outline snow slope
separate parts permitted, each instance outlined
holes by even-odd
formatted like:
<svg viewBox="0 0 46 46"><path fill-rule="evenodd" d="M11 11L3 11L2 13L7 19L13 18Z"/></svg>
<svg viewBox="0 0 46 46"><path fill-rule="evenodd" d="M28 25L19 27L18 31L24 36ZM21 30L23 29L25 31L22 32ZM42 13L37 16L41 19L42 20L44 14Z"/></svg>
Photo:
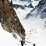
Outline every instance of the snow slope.
<svg viewBox="0 0 46 46"><path fill-rule="evenodd" d="M32 43L29 44L28 42L26 46L29 46L27 45L32 46L33 42L34 44L35 42L36 46L46 46L46 26L45 28L46 23L45 25L46 18L45 15L46 17L46 13L41 11L44 11L42 10L46 8L46 4L44 4L41 8L41 10L39 5L37 8L35 8L31 13L29 9L27 10L26 8L26 10L24 9L25 10L20 9L20 8L16 10L17 9L15 9L20 20L22 24L26 31L26 40ZM26 19L25 20L25 16L28 14L25 12L29 12L27 11L29 10L30 14L28 15L32 15L28 17L30 18Z"/></svg>
<svg viewBox="0 0 46 46"><path fill-rule="evenodd" d="M46 6L45 4L44 7L42 6L42 8L41 9L39 9L39 11L37 11L38 9L37 8L32 12L33 15L29 17L28 19L25 19L26 16L27 16L27 13L30 13L31 14L30 12L32 10L32 8L27 8L27 7L25 9L18 8L18 9L14 8L16 12L18 17L19 17L20 21L25 29L26 32L25 33L26 33L26 39L25 39L27 42L26 42L26 45L23 46L33 46L33 43L35 43L36 44L36 46L46 46L46 27L45 26L46 25L46 18L41 16L41 14L43 15L45 13L46 16L46 13L45 12L41 12L42 11L43 11L42 8L44 9ZM19 41L20 39L17 40L13 38L13 36L12 35L4 30L3 30L0 23L0 46L21 46ZM39 14L36 16L37 13ZM31 43L28 43L28 42L31 42ZM15 3L15 2L14 2ZM16 3L17 3L17 2ZM36 2L35 2L36 3ZM33 5L34 5L34 4ZM40 12L39 11L40 11ZM40 17L41 16L41 17ZM19 37L18 38L19 38Z"/></svg>
<svg viewBox="0 0 46 46"><path fill-rule="evenodd" d="M18 46L19 41L13 38L12 34L11 34L4 30L3 29L1 26L1 23L0 26L0 46Z"/></svg>

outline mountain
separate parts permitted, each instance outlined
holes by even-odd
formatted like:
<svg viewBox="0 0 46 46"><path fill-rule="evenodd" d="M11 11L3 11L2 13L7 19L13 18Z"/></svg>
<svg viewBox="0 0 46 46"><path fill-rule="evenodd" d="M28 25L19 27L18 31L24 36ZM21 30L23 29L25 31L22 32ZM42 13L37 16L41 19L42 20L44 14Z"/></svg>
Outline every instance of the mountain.
<svg viewBox="0 0 46 46"><path fill-rule="evenodd" d="M13 36L16 40L17 36L15 35L18 34L20 36L20 38L25 39L25 33L24 32L25 32L25 29L22 27L22 25L20 25L21 24L20 21L17 15L16 12L14 9L13 10L12 3L10 3L7 0L4 0L4 2L2 0L0 1L0 22L3 29L6 30L8 32L13 34ZM3 7L3 6L5 6ZM19 31L21 31L19 32ZM20 33L20 32L22 32ZM15 33L17 33L15 34ZM16 28L16 29L15 29ZM23 31L24 31L24 32ZM24 34L24 35L23 34ZM23 35L23 36L22 35Z"/></svg>
<svg viewBox="0 0 46 46"><path fill-rule="evenodd" d="M28 14L27 14L26 18L33 16L36 17L40 14L40 18L42 19L46 18L46 13L45 12L41 12L46 8L46 0L41 0L43 1L40 1L36 7Z"/></svg>
<svg viewBox="0 0 46 46"><path fill-rule="evenodd" d="M33 6L31 2L31 0L17 0L19 1L15 0L11 2L13 2L13 8L18 8L25 9L26 7L29 8L33 8Z"/></svg>
<svg viewBox="0 0 46 46"><path fill-rule="evenodd" d="M13 8L14 8L18 9L17 8L25 9L25 7L21 5L17 4L13 4Z"/></svg>
<svg viewBox="0 0 46 46"><path fill-rule="evenodd" d="M34 8L31 3L26 7L30 8Z"/></svg>
<svg viewBox="0 0 46 46"><path fill-rule="evenodd" d="M13 1L13 4L15 4L15 5L19 5L19 8L18 9L14 8L17 14L17 16L19 17L21 24L22 24L26 31L26 40L31 41L31 42L36 44L36 46L42 46L45 45L46 46L46 43L45 40L46 40L46 37L45 36L46 36L46 10L45 10L46 9L46 0L41 0L38 4L33 10L30 10L30 8L27 7L30 3L28 3L28 5L27 5L27 3L26 3L22 1L21 4L19 0L18 1ZM25 6L25 9L23 9L21 7ZM29 13L28 15L27 13ZM27 18L25 19L25 17ZM29 33L29 31L31 32ZM29 39L27 39L28 37ZM26 5L25 5L26 4ZM39 41L40 41L40 42ZM28 45L27 46L28 46ZM30 45L29 46L30 46Z"/></svg>
<svg viewBox="0 0 46 46"><path fill-rule="evenodd" d="M25 34L27 35L25 37L26 42L25 43L26 43L26 46L33 46L34 43L36 46L46 46L46 17L44 15L46 15L46 3L45 3L45 0L44 1L42 0L43 1L38 4L35 8L28 8L27 6L30 4L30 3L26 3L23 1L22 3L20 0L16 0L17 1L13 0L13 4L20 5L19 8L17 9L13 7L17 14L18 19L18 17L25 30ZM0 37L0 46L21 46L20 41L19 41L20 39L19 39L19 36L17 40L12 37L11 33L9 33L3 30L0 24L0 28L1 30L0 30L0 36L2 36ZM23 10L21 7L25 6L25 8ZM16 24L18 25L19 23L18 23L18 20ZM17 28L17 30L19 31L18 29L20 28ZM28 14L28 17L27 17L27 14ZM18 27L21 27L20 25ZM12 11L13 14L13 11ZM0 17L1 18L2 16ZM25 4L27 4L25 5ZM20 7L20 6L22 6ZM0 13L2 13L0 12ZM15 17L16 15L14 17ZM25 19L25 18L27 18ZM6 25L6 26L8 26ZM39 0L38 0L39 1ZM44 2L44 3L43 2ZM32 4L32 3L31 3ZM34 3L35 4L35 3ZM40 4L41 3L41 4ZM45 4L44 3L45 3ZM2 5L1 6L2 6ZM32 9L33 9L33 10ZM28 13L29 13L29 14ZM16 19L15 19L16 20ZM23 28L22 28L23 29ZM15 44L16 43L16 44Z"/></svg>
<svg viewBox="0 0 46 46"><path fill-rule="evenodd" d="M13 4L13 6L12 4L13 8L18 8L25 9L25 7L29 8L33 8L32 4L30 3L28 6L24 5L24 6L17 4Z"/></svg>
<svg viewBox="0 0 46 46"><path fill-rule="evenodd" d="M46 0L41 0L36 7L32 10L31 11L31 12L27 14L26 19L31 18L40 18L42 20L43 19L45 24L46 20L45 21L46 18ZM43 26L46 27L46 24Z"/></svg>

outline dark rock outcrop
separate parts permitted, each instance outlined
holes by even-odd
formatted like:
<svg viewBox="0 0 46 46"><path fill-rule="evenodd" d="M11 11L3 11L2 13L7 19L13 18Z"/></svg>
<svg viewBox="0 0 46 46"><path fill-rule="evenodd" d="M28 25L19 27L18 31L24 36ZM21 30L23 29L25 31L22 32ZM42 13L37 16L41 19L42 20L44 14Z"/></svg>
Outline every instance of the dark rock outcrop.
<svg viewBox="0 0 46 46"><path fill-rule="evenodd" d="M2 1L2 0L0 0L0 9L2 12L0 12L0 15L1 17L0 17L1 24L4 30L5 30L11 33L11 32L14 38L17 38L16 34L18 34L20 36L20 38L25 39L25 29L23 27L22 24L20 23L19 18L17 17L16 11L12 7L8 1L8 0L4 0ZM17 33L15 34L15 33ZM2 13L3 13L3 14ZM2 15L1 14L2 14ZM2 18L3 18L3 19ZM2 20L1 19L2 19Z"/></svg>

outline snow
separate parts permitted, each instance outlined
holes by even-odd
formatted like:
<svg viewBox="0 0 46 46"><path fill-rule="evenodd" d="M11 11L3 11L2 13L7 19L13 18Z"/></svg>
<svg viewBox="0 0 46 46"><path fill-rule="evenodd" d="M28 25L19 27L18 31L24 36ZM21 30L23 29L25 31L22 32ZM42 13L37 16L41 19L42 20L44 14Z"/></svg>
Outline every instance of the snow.
<svg viewBox="0 0 46 46"><path fill-rule="evenodd" d="M18 4L24 6L25 5L29 5L29 3L27 2L17 1L13 1L13 4Z"/></svg>
<svg viewBox="0 0 46 46"><path fill-rule="evenodd" d="M46 46L46 41L45 43L46 40L46 36L45 38L46 34L46 29L43 28L44 22L45 21L40 19L36 20L35 19L31 20L33 19L29 19L27 20L26 20L23 22L22 23L24 26L26 30L26 35L27 33L26 40L33 43L31 43L31 44L35 43L36 45L37 46L44 46L42 45ZM31 30L32 31L32 30L33 28L33 32L32 33L31 31L31 35L29 31ZM30 46L30 44L26 45L28 46L29 45ZM35 29L35 30L34 31L34 29ZM35 31L36 31L36 32L35 33ZM27 39L28 38L30 39Z"/></svg>
<svg viewBox="0 0 46 46"><path fill-rule="evenodd" d="M0 25L0 46L17 46L19 42L18 40L14 39L11 33L9 33L6 31L2 29L1 24Z"/></svg>
<svg viewBox="0 0 46 46"><path fill-rule="evenodd" d="M26 14L30 12L30 10L34 9L32 8L25 8L24 10L20 8L16 9L14 7L15 12L16 10L17 15L19 18L21 20L25 18ZM21 16L21 17L20 18L20 16Z"/></svg>
<svg viewBox="0 0 46 46"><path fill-rule="evenodd" d="M32 4L34 7L38 5L39 1L32 1Z"/></svg>
<svg viewBox="0 0 46 46"><path fill-rule="evenodd" d="M23 46L33 46L33 42L34 44L35 42L36 46L46 46L46 28L44 28L45 24L46 18L42 19L40 17L41 13L41 11L35 19L35 17L36 15L37 9L35 10L36 11L31 14L35 14L35 15L34 17L31 17L27 19L25 19L27 13L29 13L32 9L33 8L28 9L30 8L21 9L21 8L16 9L14 8L16 12L18 17L19 17L20 21L22 24L26 32L25 31L26 35L26 40L25 38L26 42L27 40L26 45ZM12 34L7 32L8 31L3 30L1 26L1 23L0 26L0 46L21 46L19 40L21 39L18 37L20 39L17 39L13 38ZM32 43L27 43L30 42ZM33 5L35 5L34 3ZM14 3L15 3L15 2L14 1ZM16 1L16 3L17 3L17 2ZM36 2L35 1L35 3L36 3Z"/></svg>

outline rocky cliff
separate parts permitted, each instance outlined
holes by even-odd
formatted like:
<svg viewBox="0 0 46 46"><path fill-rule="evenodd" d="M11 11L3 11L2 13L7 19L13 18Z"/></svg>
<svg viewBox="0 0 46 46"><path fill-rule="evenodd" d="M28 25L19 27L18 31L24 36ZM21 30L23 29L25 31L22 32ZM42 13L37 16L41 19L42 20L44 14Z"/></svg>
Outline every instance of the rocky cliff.
<svg viewBox="0 0 46 46"><path fill-rule="evenodd" d="M8 31L9 32L12 33L12 34L14 38L17 38L17 36L15 35L18 34L20 36L20 38L25 39L25 29L23 28L22 24L20 23L19 18L17 17L16 11L13 9L12 4L11 2L9 3L9 1L8 0L0 0L0 22L4 30ZM16 34L15 34L16 33Z"/></svg>

